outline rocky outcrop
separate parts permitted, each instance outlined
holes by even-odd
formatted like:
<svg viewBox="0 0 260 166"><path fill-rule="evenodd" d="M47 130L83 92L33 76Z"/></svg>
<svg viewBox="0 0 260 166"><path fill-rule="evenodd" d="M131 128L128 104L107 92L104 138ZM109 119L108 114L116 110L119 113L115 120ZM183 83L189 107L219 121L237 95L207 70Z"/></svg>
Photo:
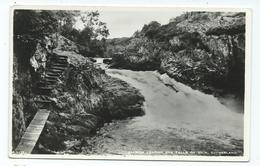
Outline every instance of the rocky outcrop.
<svg viewBox="0 0 260 166"><path fill-rule="evenodd" d="M145 26L140 32L135 34L131 39L125 51L119 57L115 53L113 59L115 64L111 67L134 69L139 70L139 68L147 70L157 70L162 73L166 73L175 79L189 85L193 88L198 89L207 93L218 95L224 93L233 93L243 98L244 88L245 38L245 13L213 12L188 12L176 18L172 19L169 24L163 25L154 29L153 22ZM146 31L147 27L151 30L152 28L153 35ZM147 64L142 61L146 59Z"/></svg>
<svg viewBox="0 0 260 166"><path fill-rule="evenodd" d="M60 84L55 88L53 93L52 93L54 100L51 113L47 123L38 143L38 149L35 149L35 152L47 153L51 152L56 153L77 153L81 151L80 144L84 142L86 138L94 134L98 128L102 126L105 122L109 122L113 119L122 119L128 117L141 115L144 113L142 109L143 98L136 88L131 87L126 83L108 76L100 69L94 68L93 64L85 57L85 64L72 65L77 63L71 63L70 66L62 79ZM68 56L71 62L70 56Z"/></svg>
<svg viewBox="0 0 260 166"><path fill-rule="evenodd" d="M208 93L235 93L243 98L244 86L244 69L245 47L245 15L242 13L198 13L194 12L187 16L187 19L179 22L176 26L178 30L184 32L175 36L169 40L174 51L172 56L167 56L162 59L160 70L167 73L172 77L193 87L193 88L201 90Z"/></svg>
<svg viewBox="0 0 260 166"><path fill-rule="evenodd" d="M12 129L12 133L17 133L12 135L12 142L13 146L17 146L19 141L23 134L26 128L25 121L25 117L23 112L24 108L22 98L15 90L13 93L13 101L12 106L13 104L12 113L12 118L13 116L12 124L13 128Z"/></svg>
<svg viewBox="0 0 260 166"><path fill-rule="evenodd" d="M34 53L36 45L36 42L30 39L25 40L24 38L17 38L14 41L14 45L13 68L13 73L12 84L13 86L12 95L12 144L13 150L17 146L25 130L29 123L35 115L37 109L36 107L36 103L32 100L34 96L32 92L33 82L35 75L30 73L35 73L35 70L31 67L29 59Z"/></svg>
<svg viewBox="0 0 260 166"><path fill-rule="evenodd" d="M36 112L40 108L44 108L51 111L43 131L33 152L34 153L77 153L81 151L78 145L84 142L86 138L94 134L97 129L102 126L105 122L109 122L113 119L121 119L133 116L143 115L142 103L144 99L137 89L124 82L106 75L104 70L95 67L92 61L88 58L81 56L74 48L75 44L69 41L63 41L65 37L59 37L60 41L56 44L54 49L49 50L43 45L39 45L36 40L33 48L27 52L27 63L21 63L21 61L15 61L21 55L18 48L14 57L14 71L13 116L13 148L15 148L25 129ZM30 63L29 59L40 54L35 62L36 66ZM43 61L41 57L46 58L45 65L38 65ZM20 49L26 48L26 42ZM22 71L20 67L28 66ZM21 86L26 83L28 86Z"/></svg>

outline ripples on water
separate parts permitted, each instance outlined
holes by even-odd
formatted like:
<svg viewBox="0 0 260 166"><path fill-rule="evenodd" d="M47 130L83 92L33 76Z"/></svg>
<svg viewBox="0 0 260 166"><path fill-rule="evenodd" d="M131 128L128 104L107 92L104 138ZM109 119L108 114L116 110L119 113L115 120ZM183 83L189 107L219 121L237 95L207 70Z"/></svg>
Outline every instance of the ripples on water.
<svg viewBox="0 0 260 166"><path fill-rule="evenodd" d="M232 111L222 104L214 96L204 94L172 79L165 75L161 75L155 72L149 71L135 71L127 70L107 69L107 74L125 81L140 90L145 99L144 108L146 113L144 116L120 121L115 121L105 126L98 132L97 136L92 139L93 146L91 150L87 149L85 153L106 154L144 154L148 153L157 154L194 155L242 155L243 151L243 114ZM164 84L172 85L177 92Z"/></svg>

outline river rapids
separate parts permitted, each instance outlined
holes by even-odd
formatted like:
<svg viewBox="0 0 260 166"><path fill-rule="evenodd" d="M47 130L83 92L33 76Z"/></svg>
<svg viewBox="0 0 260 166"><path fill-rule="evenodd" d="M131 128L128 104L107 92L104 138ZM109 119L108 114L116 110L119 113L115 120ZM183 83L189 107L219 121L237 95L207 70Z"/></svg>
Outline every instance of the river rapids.
<svg viewBox="0 0 260 166"><path fill-rule="evenodd" d="M96 136L91 139L91 149L84 153L99 154L114 154L123 155L132 154L136 155L140 154L170 155L210 155L217 156L221 155L236 156L243 155L243 113L236 112L224 105L214 96L205 94L176 81L165 74L161 75L154 71L136 71L116 69L106 69L106 73L111 76L123 80L139 90L145 99L144 105L145 115L124 120L116 120L107 124L98 131Z"/></svg>

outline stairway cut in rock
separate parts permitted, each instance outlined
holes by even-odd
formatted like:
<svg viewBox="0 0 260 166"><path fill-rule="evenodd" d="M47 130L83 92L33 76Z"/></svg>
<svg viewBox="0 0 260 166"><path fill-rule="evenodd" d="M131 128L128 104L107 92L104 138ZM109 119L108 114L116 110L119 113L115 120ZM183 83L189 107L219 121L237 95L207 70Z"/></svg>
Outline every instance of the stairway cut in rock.
<svg viewBox="0 0 260 166"><path fill-rule="evenodd" d="M37 80L36 86L34 89L34 93L38 95L34 98L34 99L39 109L34 118L31 122L29 126L27 128L20 142L15 151L21 153L31 153L33 150L43 129L48 118L50 112L51 106L54 101L51 97L52 93L52 91L56 86L60 79L60 78L67 68L68 66L68 57L63 55L52 54L50 58L50 63L46 66L45 73L41 79Z"/></svg>
<svg viewBox="0 0 260 166"><path fill-rule="evenodd" d="M45 74L42 78L36 85L37 85L36 91L38 91L37 94L41 96L42 95L46 96L50 96L53 89L55 89L55 87L59 81L62 75L67 68L68 66L68 57L64 55L52 54L51 58L50 56L50 61L45 70ZM42 103L44 102L42 101L48 101L45 99L40 99L39 102ZM47 102L45 103L50 103L48 102Z"/></svg>

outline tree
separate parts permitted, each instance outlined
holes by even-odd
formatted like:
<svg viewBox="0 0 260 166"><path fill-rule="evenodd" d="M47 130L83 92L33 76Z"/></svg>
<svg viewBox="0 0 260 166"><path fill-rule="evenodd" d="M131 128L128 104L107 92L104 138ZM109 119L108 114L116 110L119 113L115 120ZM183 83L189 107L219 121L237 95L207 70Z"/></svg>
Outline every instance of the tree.
<svg viewBox="0 0 260 166"><path fill-rule="evenodd" d="M157 33L161 25L161 24L156 21L154 21L150 22L148 25L144 25L141 31L141 33L145 34L143 35L151 39L155 38L154 37Z"/></svg>
<svg viewBox="0 0 260 166"><path fill-rule="evenodd" d="M98 11L93 11L91 12L85 12L81 13L80 18L84 26L84 29L87 28L91 29L93 32L91 38L93 39L97 39L101 40L102 38L106 38L109 34L109 32L107 28L106 23L100 21L99 17L100 15Z"/></svg>
<svg viewBox="0 0 260 166"><path fill-rule="evenodd" d="M61 35L65 37L74 42L78 42L78 40L80 37L80 31L74 28L70 29L68 27L68 29L64 27L64 29L61 33Z"/></svg>
<svg viewBox="0 0 260 166"><path fill-rule="evenodd" d="M83 55L88 56L103 56L106 46L105 40L106 38L109 34L109 32L105 23L99 20L99 15L98 11L95 11L91 12L87 12L83 13L80 15L80 19L85 27L80 31L79 39L78 37L78 42L81 46L80 47L80 51Z"/></svg>
<svg viewBox="0 0 260 166"><path fill-rule="evenodd" d="M74 30L73 29L73 25L74 25L76 21L76 17L78 17L80 13L79 11L73 11L53 10L15 10L14 13L14 35L19 35L24 36L28 35L34 38L40 39L45 36L51 34L55 33L64 34L69 33Z"/></svg>
<svg viewBox="0 0 260 166"><path fill-rule="evenodd" d="M48 33L53 33L57 31L58 23L58 22L55 18L52 12L48 11L42 11L24 10L15 10L14 13L14 35L21 35L26 36L24 35L29 35L35 38L39 38Z"/></svg>
<svg viewBox="0 0 260 166"><path fill-rule="evenodd" d="M30 40L34 41L43 39L46 36L56 33L57 37L61 35L81 45L80 47L81 53L85 55L90 54L97 54L93 51L90 52L90 50L95 50L98 52L98 55L103 55L105 48L105 40L109 33L108 29L105 23L99 20L99 11L86 11L86 12L71 10L73 11L57 10L15 10L14 15L14 36L16 37L21 36L27 40L30 38ZM75 25L77 21L81 21L84 28L81 30L75 29L77 28Z"/></svg>

